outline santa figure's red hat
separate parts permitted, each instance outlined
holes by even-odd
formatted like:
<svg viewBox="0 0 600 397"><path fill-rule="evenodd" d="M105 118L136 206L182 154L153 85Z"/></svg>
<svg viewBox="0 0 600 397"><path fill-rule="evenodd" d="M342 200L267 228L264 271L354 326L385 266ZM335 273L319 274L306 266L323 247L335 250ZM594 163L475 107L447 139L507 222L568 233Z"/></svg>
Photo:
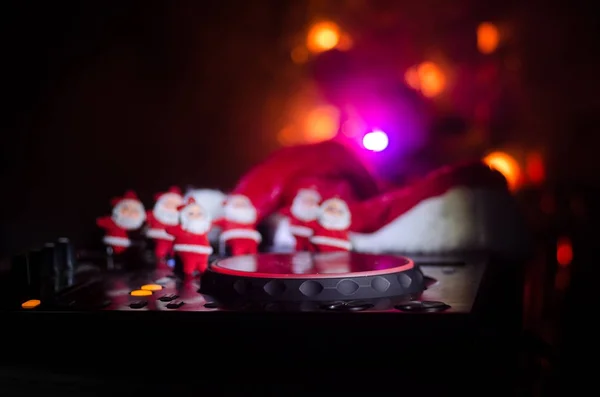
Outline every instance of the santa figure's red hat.
<svg viewBox="0 0 600 397"><path fill-rule="evenodd" d="M133 190L129 190L125 192L125 193L122 197L118 197L111 199L111 204L113 207L118 205L121 201L126 200L131 200L140 201L140 200L137 195Z"/></svg>
<svg viewBox="0 0 600 397"><path fill-rule="evenodd" d="M256 207L259 221L281 209L290 206L298 190L306 186L315 186L323 198L337 196L347 203L352 213L352 245L357 251L372 252L395 251L430 253L484 249L521 252L526 239L522 221L503 176L480 162L476 162L444 168L425 177L418 182L409 186L386 189L382 189L374 177L351 151L331 140L321 143L285 148L277 152L246 174L231 193L247 196Z"/></svg>
<svg viewBox="0 0 600 397"><path fill-rule="evenodd" d="M167 194L176 194L180 196L182 196L182 192L180 188L176 186L172 186L165 192L156 193L154 196L154 200L157 201L164 195Z"/></svg>

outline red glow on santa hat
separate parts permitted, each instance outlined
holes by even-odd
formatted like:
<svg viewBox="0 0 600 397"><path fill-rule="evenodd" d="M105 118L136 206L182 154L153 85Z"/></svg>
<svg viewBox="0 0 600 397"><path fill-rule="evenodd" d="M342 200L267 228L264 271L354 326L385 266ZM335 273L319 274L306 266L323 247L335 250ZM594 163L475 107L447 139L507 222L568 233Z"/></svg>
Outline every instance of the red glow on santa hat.
<svg viewBox="0 0 600 397"><path fill-rule="evenodd" d="M182 194L182 192L180 188L176 186L172 186L165 192L161 192L154 195L155 202L156 201L158 201L163 195L168 194L176 194L181 196Z"/></svg>
<svg viewBox="0 0 600 397"><path fill-rule="evenodd" d="M180 211L184 209L186 207L193 204L196 204L196 202L194 198L193 197L189 197L187 201L183 204L177 207L177 210Z"/></svg>
<svg viewBox="0 0 600 397"><path fill-rule="evenodd" d="M119 204L121 201L126 200L131 200L140 201L136 193L132 190L129 190L125 192L125 193L122 197L118 197L114 198L111 200L111 204L113 207Z"/></svg>

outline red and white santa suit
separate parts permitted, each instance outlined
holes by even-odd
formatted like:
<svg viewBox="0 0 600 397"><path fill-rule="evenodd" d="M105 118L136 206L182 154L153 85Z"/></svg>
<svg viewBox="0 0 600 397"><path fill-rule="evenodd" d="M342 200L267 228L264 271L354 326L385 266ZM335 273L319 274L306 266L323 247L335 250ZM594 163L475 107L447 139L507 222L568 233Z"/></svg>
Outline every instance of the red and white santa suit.
<svg viewBox="0 0 600 397"><path fill-rule="evenodd" d="M186 275L190 276L197 272L201 274L205 271L208 265L209 256L213 251L208 239L208 235L211 225L211 221L210 217L204 209L192 199L189 199L186 205L180 207L180 224L176 226L171 226L166 228L166 232L170 235L174 236L174 243L173 248L176 255L180 258L183 265L183 270Z"/></svg>
<svg viewBox="0 0 600 397"><path fill-rule="evenodd" d="M314 233L310 240L313 245L316 252L327 252L350 251L352 247L349 238L349 231L351 224L351 214L346 202L339 198L332 198L324 201L321 205L318 218L314 229Z"/></svg>
<svg viewBox="0 0 600 397"><path fill-rule="evenodd" d="M233 256L253 254L258 253L258 247L262 239L260 233L256 230L257 214L255 207L248 197L241 195L232 195L227 198L224 207L224 217L214 222L214 226L221 228L220 241Z"/></svg>
<svg viewBox="0 0 600 397"><path fill-rule="evenodd" d="M154 240L155 244L155 253L159 266L166 266L166 259L172 254L174 237L170 235L166 232L166 228L177 225L179 221L179 215L178 208L183 204L183 200L180 189L176 187L172 187L166 192L155 195L155 204L153 210L146 213L148 228L146 232L147 237Z"/></svg>
<svg viewBox="0 0 600 397"><path fill-rule="evenodd" d="M291 207L282 211L282 214L289 219L289 230L295 240L295 245L296 251L311 251L313 247L310 241L310 239L313 234L313 228L319 212L319 207L321 200L321 196L315 188L308 188L304 189L300 189L294 198Z"/></svg>
<svg viewBox="0 0 600 397"><path fill-rule="evenodd" d="M115 254L119 254L123 252L132 245L128 232L136 230L141 228L146 218L146 213L143 205L134 191L127 191L121 198L114 198L111 202L113 208L111 216L102 217L97 219L96 222L99 227L105 230L105 235L103 239L104 244L112 248Z"/></svg>

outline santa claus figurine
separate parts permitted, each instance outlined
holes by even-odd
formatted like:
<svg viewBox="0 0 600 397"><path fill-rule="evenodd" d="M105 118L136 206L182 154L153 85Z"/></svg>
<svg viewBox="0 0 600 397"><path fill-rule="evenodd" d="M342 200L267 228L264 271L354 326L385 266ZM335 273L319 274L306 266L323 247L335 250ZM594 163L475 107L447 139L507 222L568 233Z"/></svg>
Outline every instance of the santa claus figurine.
<svg viewBox="0 0 600 397"><path fill-rule="evenodd" d="M234 256L241 255L256 254L258 251L258 246L262 239L260 233L256 230L257 216L257 211L253 204L247 196L236 194L229 196L225 202L224 209L224 216L220 219L214 222L215 226L221 228L220 243L224 245L226 251L228 251Z"/></svg>
<svg viewBox="0 0 600 397"><path fill-rule="evenodd" d="M165 229L168 234L174 237L174 243L173 248L176 255L180 258L183 265L183 271L186 276L192 276L196 272L202 274L207 269L209 256L213 251L208 239L208 232L211 227L211 218L203 207L196 203L194 199L190 198L185 205L179 207L179 218L180 224L176 226L170 226Z"/></svg>
<svg viewBox="0 0 600 397"><path fill-rule="evenodd" d="M309 251L313 248L309 238L313 235L312 225L316 221L319 211L319 207L321 200L321 196L315 188L310 188L306 189L300 189L293 200L291 207L287 210L282 211L282 214L288 217L290 223L289 228L290 232L295 240L296 251Z"/></svg>
<svg viewBox="0 0 600 397"><path fill-rule="evenodd" d="M174 237L165 232L167 227L177 226L179 219L179 214L178 209L183 203L183 199L179 187L172 187L166 192L155 195L155 204L153 210L146 213L148 229L146 232L146 236L155 242L154 250L159 267L166 267L168 257L172 255Z"/></svg>
<svg viewBox="0 0 600 397"><path fill-rule="evenodd" d="M351 213L345 201L337 197L326 200L321 204L313 236L311 237L310 241L313 245L316 252L325 252L348 251L352 248L349 238L349 231L351 224Z"/></svg>
<svg viewBox="0 0 600 397"><path fill-rule="evenodd" d="M105 230L106 233L103 241L108 247L112 248L113 253L120 254L132 245L128 233L141 228L146 218L146 213L142 203L133 191L127 191L123 197L113 199L111 203L113 207L112 215L104 217L98 218L96 222L99 227Z"/></svg>

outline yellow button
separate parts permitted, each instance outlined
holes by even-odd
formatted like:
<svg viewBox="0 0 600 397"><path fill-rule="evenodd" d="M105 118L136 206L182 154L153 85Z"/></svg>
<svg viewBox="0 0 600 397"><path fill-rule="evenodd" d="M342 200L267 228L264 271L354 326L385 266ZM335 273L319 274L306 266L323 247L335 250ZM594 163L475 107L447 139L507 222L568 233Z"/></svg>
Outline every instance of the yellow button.
<svg viewBox="0 0 600 397"><path fill-rule="evenodd" d="M141 290L152 291L157 291L162 290L163 287L161 285L155 284L146 284L148 285L143 285L141 288Z"/></svg>
<svg viewBox="0 0 600 397"><path fill-rule="evenodd" d="M144 290L134 290L130 292L131 297L132 296L141 297L148 296L152 295L152 291Z"/></svg>
<svg viewBox="0 0 600 397"><path fill-rule="evenodd" d="M29 300L23 303L22 303L21 307L24 309L33 309L37 307L41 304L41 301L39 300Z"/></svg>

